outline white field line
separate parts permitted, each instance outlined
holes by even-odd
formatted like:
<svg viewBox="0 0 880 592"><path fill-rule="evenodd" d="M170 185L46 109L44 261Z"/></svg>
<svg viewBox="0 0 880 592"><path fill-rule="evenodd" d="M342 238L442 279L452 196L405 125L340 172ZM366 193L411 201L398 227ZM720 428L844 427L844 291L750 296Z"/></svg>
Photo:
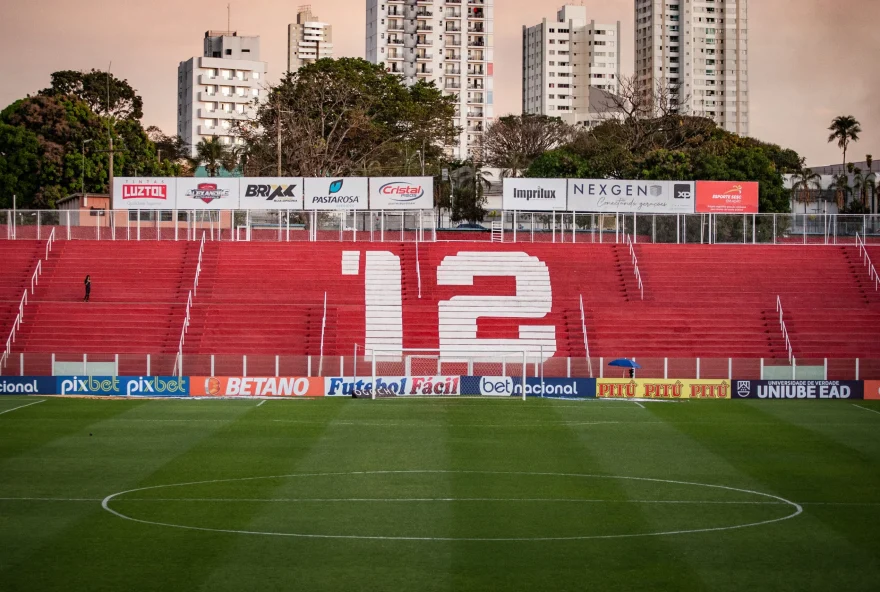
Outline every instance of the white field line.
<svg viewBox="0 0 880 592"><path fill-rule="evenodd" d="M880 411L879 411L872 409L853 403L853 406L857 407L866 411L868 411L873 413L880 414Z"/></svg>
<svg viewBox="0 0 880 592"><path fill-rule="evenodd" d="M708 500L618 500L596 499L552 498L131 498L119 497L114 500L120 502L136 501L143 502L215 502L288 503L315 503L360 502L390 503L399 502L413 503L428 502L487 502L562 503L600 503L623 504L696 504L763 505L788 505L785 501L730 501Z"/></svg>
<svg viewBox="0 0 880 592"><path fill-rule="evenodd" d="M639 407L643 409L645 409L644 405L643 405L639 402L638 401L634 401L635 404Z"/></svg>
<svg viewBox="0 0 880 592"><path fill-rule="evenodd" d="M266 400L263 400L259 403L258 403L257 407L261 406L266 403Z"/></svg>
<svg viewBox="0 0 880 592"><path fill-rule="evenodd" d="M18 406L4 411L0 412L0 415L19 409L20 409L34 405L44 402L45 402L45 398L41 400L30 403L23 405Z"/></svg>

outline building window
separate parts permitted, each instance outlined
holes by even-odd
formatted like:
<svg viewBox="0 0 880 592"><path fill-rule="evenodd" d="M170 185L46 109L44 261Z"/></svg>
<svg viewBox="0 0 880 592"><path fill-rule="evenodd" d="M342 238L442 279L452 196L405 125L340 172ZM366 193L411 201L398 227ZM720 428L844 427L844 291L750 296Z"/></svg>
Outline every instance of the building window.
<svg viewBox="0 0 880 592"><path fill-rule="evenodd" d="M225 55L230 55L232 54L232 50L230 49L226 49L225 51Z"/></svg>

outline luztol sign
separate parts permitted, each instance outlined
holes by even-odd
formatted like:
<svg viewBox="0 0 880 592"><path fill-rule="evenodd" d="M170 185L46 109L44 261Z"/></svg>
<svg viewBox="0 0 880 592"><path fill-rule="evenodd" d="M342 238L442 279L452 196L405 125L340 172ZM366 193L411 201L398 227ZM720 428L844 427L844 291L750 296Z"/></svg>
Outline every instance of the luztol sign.
<svg viewBox="0 0 880 592"><path fill-rule="evenodd" d="M406 177L404 178L373 178L369 179L370 195L369 205L371 210L410 210L429 209L433 208L433 177Z"/></svg>
<svg viewBox="0 0 880 592"><path fill-rule="evenodd" d="M653 214L685 214L694 212L694 183L686 181L595 180L577 180L573 179L568 181L568 210L579 212L636 213Z"/></svg>
<svg viewBox="0 0 880 592"><path fill-rule="evenodd" d="M862 399L864 395L864 384L859 381L825 381L803 380L786 381L736 380L733 384L735 398L782 399Z"/></svg>
<svg viewBox="0 0 880 592"><path fill-rule="evenodd" d="M113 181L113 209L157 209L172 210L176 208L176 178L115 177Z"/></svg>

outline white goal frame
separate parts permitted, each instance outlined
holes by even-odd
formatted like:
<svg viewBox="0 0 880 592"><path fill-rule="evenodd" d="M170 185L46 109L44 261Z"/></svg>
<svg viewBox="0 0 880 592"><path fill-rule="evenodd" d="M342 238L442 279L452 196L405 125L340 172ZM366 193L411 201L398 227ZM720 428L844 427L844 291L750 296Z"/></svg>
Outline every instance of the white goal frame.
<svg viewBox="0 0 880 592"><path fill-rule="evenodd" d="M404 363L404 376L413 376L412 369L412 360L421 358L435 360L438 365L445 363L468 363L468 373L473 376L473 365L481 363L502 364L502 374L506 375L506 367L509 360L514 361L520 369L522 400L526 402L526 382L529 351L521 350L491 354L479 354L472 351L454 351L425 348L405 348L401 350L365 350L365 357L369 357L371 364L371 378L373 387L371 391L371 398L376 399L376 391L375 384L381 376L377 374L377 363L384 362ZM531 357L535 357L534 351Z"/></svg>

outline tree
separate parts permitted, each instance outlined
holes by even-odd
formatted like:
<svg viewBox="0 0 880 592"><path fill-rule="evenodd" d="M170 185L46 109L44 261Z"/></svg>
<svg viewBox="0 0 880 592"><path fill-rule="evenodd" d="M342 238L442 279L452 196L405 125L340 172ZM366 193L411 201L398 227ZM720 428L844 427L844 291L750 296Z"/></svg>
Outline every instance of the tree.
<svg viewBox="0 0 880 592"><path fill-rule="evenodd" d="M832 132L828 138L828 142L837 142L838 147L842 149L843 153L843 172L846 172L846 155L850 142L858 142L861 131L860 123L851 115L839 116L834 119L828 129Z"/></svg>
<svg viewBox="0 0 880 592"><path fill-rule="evenodd" d="M476 164L472 162L464 162L452 170L450 174L453 196L451 219L454 223L463 220L475 224L481 222L486 214L485 206L487 201L484 193L492 187L491 174L483 170Z"/></svg>
<svg viewBox="0 0 880 592"><path fill-rule="evenodd" d="M809 200L809 192L812 190L821 190L821 176L816 173L806 166L805 160L802 160L800 170L792 176L792 191L796 196L800 195L804 204L805 209L804 213L806 213L806 205Z"/></svg>
<svg viewBox="0 0 880 592"><path fill-rule="evenodd" d="M575 136L575 130L558 118L541 115L524 114L519 116L513 115L505 116L490 124L485 133L480 136L479 150L486 164L502 169L507 177L516 177L541 155L550 150L568 143Z"/></svg>
<svg viewBox="0 0 880 592"><path fill-rule="evenodd" d="M196 145L195 156L189 159L194 169L204 165L209 177L213 177L217 176L221 167L224 168L224 163L229 164L230 158L229 151L219 140L218 136L213 136L209 138L204 138Z"/></svg>
<svg viewBox="0 0 880 592"><path fill-rule="evenodd" d="M148 138L155 146L157 153L157 157L161 162L162 158L175 161L188 158L189 154L188 148L181 137L177 136L172 137L167 135L157 126L150 126L145 130Z"/></svg>
<svg viewBox="0 0 880 592"><path fill-rule="evenodd" d="M23 128L0 123L0 209L11 209L13 194L22 203L28 206L33 203L31 197L36 194L39 187L41 152L40 144L37 136L31 132Z"/></svg>
<svg viewBox="0 0 880 592"><path fill-rule="evenodd" d="M69 96L74 97L86 103L94 113L117 119L125 119L140 120L143 116L143 100L126 80L121 80L109 73L93 69L89 72L67 70L55 72L51 76L51 86L38 94L45 96Z"/></svg>

